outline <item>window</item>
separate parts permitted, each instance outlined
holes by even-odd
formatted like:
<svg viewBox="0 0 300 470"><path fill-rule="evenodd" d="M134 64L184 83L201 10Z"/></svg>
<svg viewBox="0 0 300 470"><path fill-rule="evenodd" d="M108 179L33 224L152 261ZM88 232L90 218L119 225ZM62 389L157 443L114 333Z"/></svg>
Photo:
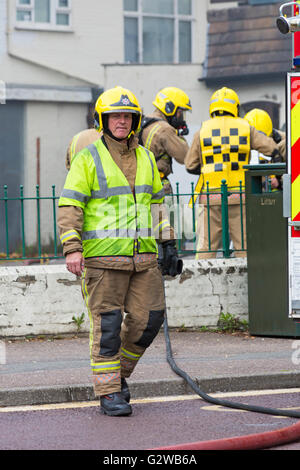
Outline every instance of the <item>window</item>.
<svg viewBox="0 0 300 470"><path fill-rule="evenodd" d="M123 0L124 14L124 44L125 62L130 63L190 63L192 60L192 40L193 0Z"/></svg>
<svg viewBox="0 0 300 470"><path fill-rule="evenodd" d="M17 0L16 13L16 19L18 27L45 29L69 29L71 25L70 23L71 15L71 0Z"/></svg>

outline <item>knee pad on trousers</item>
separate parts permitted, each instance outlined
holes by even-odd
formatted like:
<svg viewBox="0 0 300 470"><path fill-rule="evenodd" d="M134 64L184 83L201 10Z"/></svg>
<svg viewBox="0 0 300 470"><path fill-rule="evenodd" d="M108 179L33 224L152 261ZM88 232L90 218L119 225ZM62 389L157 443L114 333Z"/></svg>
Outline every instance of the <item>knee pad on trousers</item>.
<svg viewBox="0 0 300 470"><path fill-rule="evenodd" d="M108 312L104 312L100 313L101 319L101 330L100 349L99 354L105 356L113 356L118 353L121 343L120 334L122 319L122 314L120 309L116 309Z"/></svg>
<svg viewBox="0 0 300 470"><path fill-rule="evenodd" d="M140 339L136 342L134 343L137 345L145 348L149 347L152 342L158 333L161 326L162 326L164 319L164 310L152 310L154 311L149 311L149 318L148 323Z"/></svg>

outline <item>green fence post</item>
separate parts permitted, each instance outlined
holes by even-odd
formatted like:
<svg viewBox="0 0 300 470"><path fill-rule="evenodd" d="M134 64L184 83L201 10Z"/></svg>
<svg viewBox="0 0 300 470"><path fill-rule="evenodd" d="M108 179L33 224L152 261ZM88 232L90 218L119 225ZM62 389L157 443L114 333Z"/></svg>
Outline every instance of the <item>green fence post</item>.
<svg viewBox="0 0 300 470"><path fill-rule="evenodd" d="M207 215L208 233L208 248L210 252L211 250L211 238L210 221L210 194L209 187L209 183L207 180L207 186L206 190L207 194Z"/></svg>
<svg viewBox="0 0 300 470"><path fill-rule="evenodd" d="M56 202L55 189L55 185L52 185L52 192L53 210L53 218L54 242L54 255L56 258L57 254L57 236L56 217Z"/></svg>
<svg viewBox="0 0 300 470"><path fill-rule="evenodd" d="M194 251L196 251L197 247L197 243L196 224L195 210L194 191L194 182L191 182L192 203L192 217L193 231L193 235Z"/></svg>
<svg viewBox="0 0 300 470"><path fill-rule="evenodd" d="M179 182L177 182L176 185L176 191L177 209L177 216L178 230L178 234L179 236L177 237L178 243L178 250L180 253L181 249L181 243L182 235L181 231L180 214L180 205L179 186Z"/></svg>
<svg viewBox="0 0 300 470"><path fill-rule="evenodd" d="M245 208L243 208L243 198L242 185L242 181L240 181L240 211L241 229L241 249L243 250L245 249L244 244L244 232L243 215L243 210L244 212Z"/></svg>
<svg viewBox="0 0 300 470"><path fill-rule="evenodd" d="M21 213L21 223L22 241L22 257L24 258L26 257L25 246L25 233L24 214L24 202L23 185L20 185L20 195Z"/></svg>
<svg viewBox="0 0 300 470"><path fill-rule="evenodd" d="M37 233L38 249L38 253L40 259L41 257L41 236L40 217L40 198L39 189L39 185L36 185L36 193L37 211Z"/></svg>
<svg viewBox="0 0 300 470"><path fill-rule="evenodd" d="M4 185L4 200L5 218L5 223L6 241L6 255L8 259L9 257L9 240L8 221L8 210L7 206L8 198L8 189L7 185Z"/></svg>
<svg viewBox="0 0 300 470"><path fill-rule="evenodd" d="M230 257L229 240L229 234L228 213L228 190L226 182L226 180L222 180L221 189L221 201L222 207L221 205L222 215L222 236L223 250L223 254L225 258L229 258Z"/></svg>

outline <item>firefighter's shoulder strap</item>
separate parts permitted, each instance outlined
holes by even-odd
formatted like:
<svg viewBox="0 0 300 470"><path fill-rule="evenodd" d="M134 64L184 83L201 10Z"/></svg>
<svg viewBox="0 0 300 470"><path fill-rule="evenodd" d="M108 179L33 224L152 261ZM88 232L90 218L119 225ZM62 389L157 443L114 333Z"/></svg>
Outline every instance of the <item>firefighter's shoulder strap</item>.
<svg viewBox="0 0 300 470"><path fill-rule="evenodd" d="M142 134L145 128L154 123L158 121L163 121L163 119L152 117L143 116L141 122L141 126L139 134L139 144L142 145L143 145L142 138Z"/></svg>

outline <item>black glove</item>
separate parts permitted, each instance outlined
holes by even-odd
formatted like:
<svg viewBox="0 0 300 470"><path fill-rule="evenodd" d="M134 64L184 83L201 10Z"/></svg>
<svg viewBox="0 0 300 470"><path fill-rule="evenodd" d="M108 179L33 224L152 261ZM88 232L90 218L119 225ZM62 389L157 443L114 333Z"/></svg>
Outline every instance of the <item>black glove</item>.
<svg viewBox="0 0 300 470"><path fill-rule="evenodd" d="M281 142L282 138L282 137L278 131L277 129L273 128L272 135L273 140L277 143Z"/></svg>
<svg viewBox="0 0 300 470"><path fill-rule="evenodd" d="M174 240L169 240L171 241L164 242L158 245L158 262L162 275L169 275L174 277L182 272L183 264L182 260L178 258L178 252L177 254L176 244Z"/></svg>
<svg viewBox="0 0 300 470"><path fill-rule="evenodd" d="M282 156L281 155L278 150L274 150L271 156L271 162L274 163L280 163L284 162L284 160Z"/></svg>

